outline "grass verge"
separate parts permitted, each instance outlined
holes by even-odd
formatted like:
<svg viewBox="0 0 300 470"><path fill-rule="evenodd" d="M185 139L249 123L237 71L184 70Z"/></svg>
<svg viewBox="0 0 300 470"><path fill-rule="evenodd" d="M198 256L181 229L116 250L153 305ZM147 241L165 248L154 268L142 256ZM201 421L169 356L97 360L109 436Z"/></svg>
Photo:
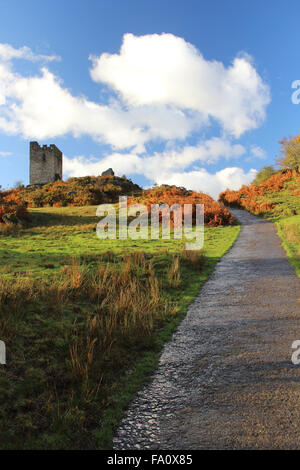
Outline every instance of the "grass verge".
<svg viewBox="0 0 300 470"><path fill-rule="evenodd" d="M278 230L278 234L282 240L282 244L288 256L290 262L295 269L297 275L300 277L300 215L295 215L297 216L287 217L277 220L276 223Z"/></svg>

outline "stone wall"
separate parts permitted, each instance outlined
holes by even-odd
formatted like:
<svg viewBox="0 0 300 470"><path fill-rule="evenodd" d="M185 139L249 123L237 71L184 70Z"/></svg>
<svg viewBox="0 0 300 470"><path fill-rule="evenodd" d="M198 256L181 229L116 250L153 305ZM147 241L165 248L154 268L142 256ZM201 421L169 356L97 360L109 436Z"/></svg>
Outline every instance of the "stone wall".
<svg viewBox="0 0 300 470"><path fill-rule="evenodd" d="M49 146L45 145L41 146L36 142L30 142L30 184L43 184L53 182L57 180L62 179L62 153L53 143Z"/></svg>

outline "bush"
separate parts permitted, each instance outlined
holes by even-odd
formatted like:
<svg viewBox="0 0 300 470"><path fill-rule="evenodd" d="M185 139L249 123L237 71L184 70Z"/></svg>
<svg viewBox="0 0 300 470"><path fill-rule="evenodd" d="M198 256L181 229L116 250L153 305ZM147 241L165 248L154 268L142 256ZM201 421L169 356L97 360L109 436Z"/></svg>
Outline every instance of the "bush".
<svg viewBox="0 0 300 470"><path fill-rule="evenodd" d="M262 183L271 177L276 171L272 165L270 166L264 166L257 174L252 184L258 185Z"/></svg>
<svg viewBox="0 0 300 470"><path fill-rule="evenodd" d="M149 212L152 204L157 204L162 203L171 206L174 204L180 204L183 209L184 204L193 204L193 220L195 220L196 204L204 204L204 220L205 224L210 226L231 225L235 219L228 209L218 202L213 200L211 197L206 194L198 192L186 190L185 188L181 187L165 185L155 186L149 190L144 190L140 196L129 198L128 203L129 205L141 203L147 206ZM172 212L170 217L172 225L174 223L174 215Z"/></svg>
<svg viewBox="0 0 300 470"><path fill-rule="evenodd" d="M296 197L300 192L300 175L296 170L278 170L273 175L263 182L259 184L252 184L248 186L243 186L237 191L227 189L219 195L219 201L230 207L243 208L248 210L256 214L269 214L274 211L278 214L283 211L293 214L297 214L299 209L299 198Z"/></svg>
<svg viewBox="0 0 300 470"><path fill-rule="evenodd" d="M40 186L30 186L12 190L6 192L7 196L18 199L24 206L31 207L38 207L49 206L60 207L69 205L76 206L95 205L108 202L115 203L120 195L129 195L141 193L141 188L129 180L115 176L88 176L79 178L70 178L65 182L59 181Z"/></svg>
<svg viewBox="0 0 300 470"><path fill-rule="evenodd" d="M19 224L30 220L30 216L27 210L26 206L19 197L19 191L18 190L14 191L6 191L0 192L0 223L4 223Z"/></svg>

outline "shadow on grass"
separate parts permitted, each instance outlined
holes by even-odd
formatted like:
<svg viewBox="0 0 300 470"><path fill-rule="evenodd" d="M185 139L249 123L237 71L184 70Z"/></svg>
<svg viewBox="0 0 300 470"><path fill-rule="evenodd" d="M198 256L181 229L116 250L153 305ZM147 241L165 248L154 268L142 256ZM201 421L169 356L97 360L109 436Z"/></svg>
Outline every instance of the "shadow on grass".
<svg viewBox="0 0 300 470"><path fill-rule="evenodd" d="M60 213L42 212L31 212L30 214L32 219L30 223L29 222L29 227L47 226L60 225L66 225L71 226L78 225L95 224L95 227L100 218L94 216L82 214L83 215L72 215L66 213L58 214ZM96 214L96 210L97 206L95 206L95 212Z"/></svg>

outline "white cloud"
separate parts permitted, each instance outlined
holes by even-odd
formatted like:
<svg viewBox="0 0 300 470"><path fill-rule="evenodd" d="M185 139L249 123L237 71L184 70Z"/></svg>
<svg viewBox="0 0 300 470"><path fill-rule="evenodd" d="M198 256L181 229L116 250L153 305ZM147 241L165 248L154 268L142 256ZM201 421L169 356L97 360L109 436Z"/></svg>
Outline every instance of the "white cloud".
<svg viewBox="0 0 300 470"><path fill-rule="evenodd" d="M0 157L7 157L12 155L12 152L2 151L0 151Z"/></svg>
<svg viewBox="0 0 300 470"><path fill-rule="evenodd" d="M216 174L210 173L204 168L195 171L175 172L157 178L157 183L160 184L166 183L167 184L172 184L186 187L186 188L204 192L210 195L215 199L217 199L218 195L227 188L235 190L239 189L244 184L249 184L254 178L256 174L256 170L252 169L246 174L243 169L238 167L227 167L215 173Z"/></svg>
<svg viewBox="0 0 300 470"><path fill-rule="evenodd" d="M132 34L126 34L119 54L103 54L98 57L91 56L92 63L91 76L94 81L105 83L114 88L128 105L135 106L154 105L158 106L167 105L175 106L181 109L190 109L198 112L206 118L211 117L218 120L224 129L238 137L247 130L257 128L265 117L265 109L270 100L269 88L257 73L248 55L236 57L231 65L226 68L222 62L205 60L197 49L182 38L169 34L154 34L137 37Z"/></svg>
<svg viewBox="0 0 300 470"><path fill-rule="evenodd" d="M202 168L190 171L178 171L176 167L172 169L166 169L162 160L160 166L157 159L157 167L151 162L136 155L126 154L113 154L100 161L94 161L94 159L87 159L81 156L71 159L64 157L64 170L67 176L74 176L99 175L108 168L112 167L117 175L140 174L146 176L150 181L160 184L166 184L182 186L197 191L201 191L209 194L217 200L218 194L228 188L234 190L238 189L244 184L250 184L257 172L254 168L246 173L242 168L236 167L227 167L215 173L210 173L206 169Z"/></svg>
<svg viewBox="0 0 300 470"><path fill-rule="evenodd" d="M256 145L252 145L251 148L251 155L256 158L263 159L265 159L267 155L265 150L260 147L261 146Z"/></svg>
<svg viewBox="0 0 300 470"><path fill-rule="evenodd" d="M186 147L179 151L167 151L162 154L158 154L143 157L136 154L113 153L100 160L93 158L87 158L80 156L70 159L64 156L64 171L67 176L75 176L98 175L111 166L117 175L127 174L138 174L146 176L152 183L165 184L173 184L200 191L206 192L216 199L219 193L227 188L232 189L237 189L243 184L249 184L255 176L257 170L250 170L247 174L240 167L229 167L215 173L209 173L205 168L198 168L193 170L189 170L190 165L198 161L215 161L221 157L229 158L232 154L239 156L247 151L240 145L230 145L230 142L215 138L201 143L196 147Z"/></svg>
<svg viewBox="0 0 300 470"><path fill-rule="evenodd" d="M221 159L227 160L232 158L236 158L240 157L246 153L245 148L240 144L232 144L229 139L216 137L210 139L205 141L200 141L196 146L185 146L178 150L168 150L160 154L156 154L148 159L154 167L156 167L155 163L159 163L160 168L162 164L165 170L175 168L185 168L196 162L200 162L208 164L215 163Z"/></svg>
<svg viewBox="0 0 300 470"><path fill-rule="evenodd" d="M118 90L122 99L111 101L106 105L88 100L83 96L75 96L65 87L60 79L44 67L41 74L25 77L14 72L10 63L12 59L21 58L29 60L54 60L55 56L36 55L27 47L16 49L6 44L0 44L0 127L4 132L22 135L26 138L43 139L61 136L70 133L74 136L87 135L116 149L127 149L135 147L137 151L144 152L146 143L158 139L164 141L185 139L191 134L208 125L211 118L217 119L223 128L237 136L249 129L257 127L265 115L265 108L269 100L269 91L247 57L237 57L227 69L221 62L206 61L194 47L183 39L167 34L136 37L129 34L124 36L123 44L119 55L104 54L94 59L91 74L94 80L101 81Z"/></svg>
<svg viewBox="0 0 300 470"><path fill-rule="evenodd" d="M93 158L78 157L71 159L65 158L64 167L67 175L78 176L100 173L109 167L113 167L117 174L142 174L153 182L185 185L190 188L206 191L215 196L227 185L232 188L248 182L253 178L254 169L247 173L237 166L226 168L214 174L201 167L206 164L235 159L246 156L246 148L233 140L246 131L257 127L265 117L265 109L270 99L268 87L257 73L249 57L239 56L227 67L220 62L206 60L194 46L171 34L139 36L126 34L119 54L104 54L92 58L91 77L96 81L107 85L118 93L109 96L108 104L92 101L84 96L76 96L64 85L61 79L45 67L30 76L25 76L15 71L12 64L15 59L48 62L59 58L34 53L27 47L15 48L6 44L0 44L0 130L7 134L20 135L27 139L46 140L70 134L75 137L86 135L103 144L108 144L111 148L110 154L98 161ZM220 127L218 133L223 136L203 140L194 145L188 145L186 139L218 122ZM159 153L146 154L146 144L158 142L165 148ZM262 158L263 150L254 144L249 151L252 156Z"/></svg>
<svg viewBox="0 0 300 470"><path fill-rule="evenodd" d="M37 54L32 51L29 47L25 46L17 49L8 44L0 43L0 59L4 61L10 61L13 59L23 59L35 62L38 61L44 61L48 62L56 60L60 60L60 57L56 55L49 55Z"/></svg>
<svg viewBox="0 0 300 470"><path fill-rule="evenodd" d="M66 157L64 158L66 174L74 176L97 175L109 167L113 167L117 174L143 174L149 179L155 181L162 175L167 178L167 173L185 169L196 162L209 163L214 163L221 159L228 160L231 158L237 158L246 153L246 149L241 144L231 144L228 139L214 138L201 142L194 146L186 146L180 149L173 149L147 156L142 157L135 153L113 153L99 160L93 157L87 158L80 156L70 160Z"/></svg>
<svg viewBox="0 0 300 470"><path fill-rule="evenodd" d="M145 106L138 109L124 109L118 101L111 101L109 105L102 105L91 101L84 97L73 96L69 90L63 87L62 81L46 68L42 68L41 74L33 77L23 77L11 71L10 67L0 63L0 78L1 82L0 93L0 116L0 128L8 133L20 134L29 139L43 139L61 136L70 133L75 137L82 135L88 135L97 141L111 145L114 149L123 149L135 147L139 152L143 152L145 143L154 139L184 139L203 124L197 113L184 113L178 110L165 107L157 108L149 106Z"/></svg>
<svg viewBox="0 0 300 470"><path fill-rule="evenodd" d="M96 160L94 157L87 158L83 156L78 156L71 159L65 156L64 157L64 171L65 175L75 177L92 175L97 176L101 174L104 171L111 167L113 168L116 174L120 176L124 174L143 174L143 158L135 154L126 154L114 153L100 160Z"/></svg>

